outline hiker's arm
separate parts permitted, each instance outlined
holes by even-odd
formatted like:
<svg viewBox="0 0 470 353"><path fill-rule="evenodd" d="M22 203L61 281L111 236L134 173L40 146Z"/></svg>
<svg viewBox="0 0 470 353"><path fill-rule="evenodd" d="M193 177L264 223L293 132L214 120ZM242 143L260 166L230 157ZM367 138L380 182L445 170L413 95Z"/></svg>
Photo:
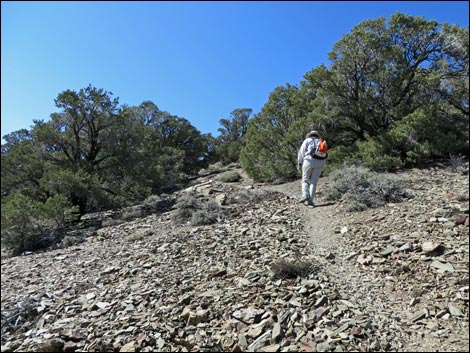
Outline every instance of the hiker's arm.
<svg viewBox="0 0 470 353"><path fill-rule="evenodd" d="M298 152L298 164L302 164L305 156L306 142L306 140L304 140Z"/></svg>

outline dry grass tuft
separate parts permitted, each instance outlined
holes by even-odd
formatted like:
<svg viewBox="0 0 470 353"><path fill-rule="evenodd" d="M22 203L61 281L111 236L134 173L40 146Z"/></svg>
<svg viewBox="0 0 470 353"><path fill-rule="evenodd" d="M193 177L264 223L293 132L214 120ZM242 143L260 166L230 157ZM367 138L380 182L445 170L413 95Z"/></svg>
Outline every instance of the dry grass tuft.
<svg viewBox="0 0 470 353"><path fill-rule="evenodd" d="M312 262L304 261L288 261L284 259L275 261L271 266L271 270L273 271L275 277L281 279L294 279L298 277L302 277L306 278L315 271L316 268Z"/></svg>

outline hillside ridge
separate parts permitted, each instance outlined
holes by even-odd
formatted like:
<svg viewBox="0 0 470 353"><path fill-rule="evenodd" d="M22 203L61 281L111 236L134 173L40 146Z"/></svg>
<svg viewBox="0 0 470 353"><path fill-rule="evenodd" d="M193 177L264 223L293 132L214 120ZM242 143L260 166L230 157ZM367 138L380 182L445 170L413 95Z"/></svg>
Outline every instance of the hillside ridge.
<svg viewBox="0 0 470 353"><path fill-rule="evenodd" d="M360 212L347 212L341 202L332 203L325 198L324 189L329 177L319 178L317 207L309 208L297 202L300 191L300 181L277 185L256 184L240 171L241 179L235 182L222 182L213 174L201 176L187 189L170 196L176 198L190 195L202 205L215 200L221 207L218 223L197 226L175 220L179 203L166 203L152 214L133 219L109 221L79 244L61 249L11 258L2 257L2 351L353 351L468 351L468 270L469 254L468 217L468 176L445 168L406 170L400 174L403 182L415 192L415 197L406 201ZM288 274L298 270L300 276L289 278Z"/></svg>

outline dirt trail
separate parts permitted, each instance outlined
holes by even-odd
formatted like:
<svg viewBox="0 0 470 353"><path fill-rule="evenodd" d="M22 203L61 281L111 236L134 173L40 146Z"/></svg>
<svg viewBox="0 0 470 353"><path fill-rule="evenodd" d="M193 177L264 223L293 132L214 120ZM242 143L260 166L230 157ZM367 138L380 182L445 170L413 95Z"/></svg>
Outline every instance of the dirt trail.
<svg viewBox="0 0 470 353"><path fill-rule="evenodd" d="M387 280L382 273L364 272L354 260L359 256L348 242L348 238L341 233L341 228L355 223L359 213L346 212L340 205L325 200L321 193L322 184L326 182L326 178L320 178L317 196L315 201L316 207L312 208L299 204L300 214L304 221L304 230L311 235L312 252L321 265L322 269L334 283L341 297L357 305L360 310L373 318L376 332L380 334L380 345L377 349L390 350L390 340L394 341L394 348L400 351L430 352L435 351L468 351L468 334L460 332L450 332L447 336L438 338L431 335L415 332L409 325L410 308L409 303L409 292L397 291L395 285ZM266 187L271 190L283 193L293 198L293 202L297 202L300 196L300 180L289 183Z"/></svg>
<svg viewBox="0 0 470 353"><path fill-rule="evenodd" d="M451 220L451 209L468 214L468 177L444 169L412 170L401 175L403 184L415 191L415 197L402 202L360 212L347 212L341 203L329 203L323 196L329 177L320 177L314 209L299 203L300 180L279 185L258 185L245 176L241 185L212 183L210 175L198 180L194 187L203 199L232 200L224 206L226 221L197 227L173 220L174 211L153 214L102 227L85 242L71 247L13 258L2 258L2 321L17 325L16 313L22 313L32 303L41 310L27 314L16 330L2 330L2 351L31 351L32 347L42 348L52 338L71 337L69 351L93 351L97 348L127 351L129 344L141 351L204 351L303 351L301 337L318 351L469 351L468 310L468 226ZM304 281L273 281L271 265L280 258L313 260L315 266L313 288ZM434 255L423 252L422 245L433 241L443 245L444 252ZM286 334L277 344L271 344L274 319L284 318L277 327L278 335ZM257 308L267 315L261 326L256 311L243 308ZM137 342L140 332L146 332L149 339ZM259 187L284 194L260 193ZM240 323L234 314L246 316L246 323ZM109 221L108 217L100 216L100 222Z"/></svg>

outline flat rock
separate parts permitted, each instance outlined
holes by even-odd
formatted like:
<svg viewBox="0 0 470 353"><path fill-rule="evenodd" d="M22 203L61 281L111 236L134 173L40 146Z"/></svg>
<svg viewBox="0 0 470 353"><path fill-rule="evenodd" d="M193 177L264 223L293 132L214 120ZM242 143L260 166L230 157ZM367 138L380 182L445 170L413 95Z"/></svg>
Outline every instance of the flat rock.
<svg viewBox="0 0 470 353"><path fill-rule="evenodd" d="M449 263L443 263L437 260L434 260L430 265L430 266L435 268L439 271L437 272L453 272L455 271L453 266Z"/></svg>

